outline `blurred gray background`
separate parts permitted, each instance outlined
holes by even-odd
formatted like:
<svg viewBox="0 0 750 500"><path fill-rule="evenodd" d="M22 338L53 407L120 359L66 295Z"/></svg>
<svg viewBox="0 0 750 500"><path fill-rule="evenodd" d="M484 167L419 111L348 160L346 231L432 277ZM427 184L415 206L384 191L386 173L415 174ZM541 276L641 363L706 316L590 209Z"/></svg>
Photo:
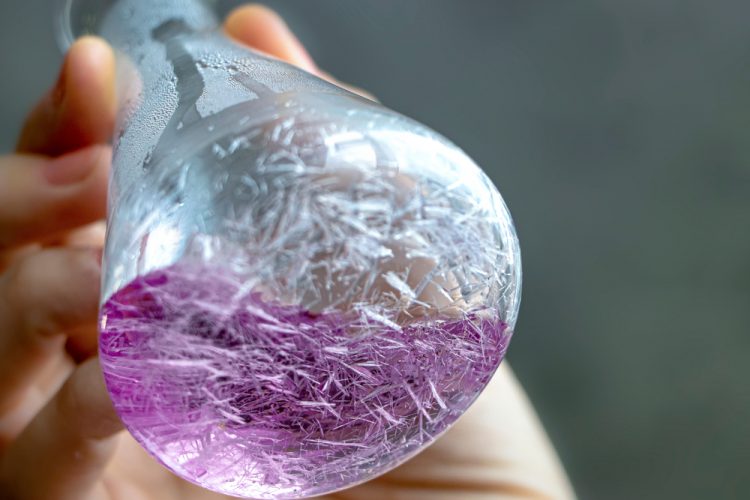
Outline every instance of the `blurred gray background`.
<svg viewBox="0 0 750 500"><path fill-rule="evenodd" d="M287 18L322 67L345 80L369 89L386 104L439 130L467 150L497 183L515 217L523 248L525 280L523 307L509 358L534 402L582 498L611 499L693 499L750 498L750 94L750 2L743 0L318 0L294 1L267 1ZM60 59L51 30L51 0L5 0L0 3L0 96L0 149L11 151L23 116L54 79ZM223 1L225 10L239 2Z"/></svg>

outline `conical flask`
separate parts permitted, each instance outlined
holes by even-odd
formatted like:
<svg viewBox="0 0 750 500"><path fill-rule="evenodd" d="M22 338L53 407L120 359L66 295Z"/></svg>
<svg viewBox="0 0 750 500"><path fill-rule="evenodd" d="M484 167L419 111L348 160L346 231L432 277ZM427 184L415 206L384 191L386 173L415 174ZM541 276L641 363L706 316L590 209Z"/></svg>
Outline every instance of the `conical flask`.
<svg viewBox="0 0 750 500"><path fill-rule="evenodd" d="M181 477L220 493L253 498L297 498L330 492L368 480L400 464L434 441L464 413L489 381L504 356L519 308L521 272L519 246L508 210L490 179L458 147L423 125L282 62L227 40L209 3L196 0L66 0L60 20L64 41L87 32L105 37L117 50L120 109L114 145L100 322L100 358L111 399L128 430L147 451Z"/></svg>

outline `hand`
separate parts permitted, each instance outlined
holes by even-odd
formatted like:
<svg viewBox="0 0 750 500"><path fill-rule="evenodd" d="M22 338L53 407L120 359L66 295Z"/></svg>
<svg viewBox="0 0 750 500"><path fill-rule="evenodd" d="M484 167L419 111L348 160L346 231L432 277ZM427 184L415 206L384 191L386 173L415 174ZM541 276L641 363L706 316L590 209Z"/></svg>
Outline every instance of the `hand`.
<svg viewBox="0 0 750 500"><path fill-rule="evenodd" d="M24 499L200 499L225 498L178 479L148 456L122 428L107 395L96 356L96 326L107 178L110 159L109 139L112 133L115 113L114 58L110 47L96 38L80 39L68 53L57 85L32 113L21 134L17 154L0 158L0 389L0 497ZM572 498L572 491L539 423L506 362L474 406L443 438L406 464L373 481L327 497L346 499L389 499ZM240 41L324 77L300 43L276 14L258 5L236 10L225 23L228 33Z"/></svg>

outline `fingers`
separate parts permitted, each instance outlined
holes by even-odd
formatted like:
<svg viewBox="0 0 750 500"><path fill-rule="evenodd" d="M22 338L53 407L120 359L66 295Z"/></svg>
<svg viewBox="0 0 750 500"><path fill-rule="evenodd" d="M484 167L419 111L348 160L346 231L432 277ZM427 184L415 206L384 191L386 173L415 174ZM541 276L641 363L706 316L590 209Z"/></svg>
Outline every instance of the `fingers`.
<svg viewBox="0 0 750 500"><path fill-rule="evenodd" d="M70 232L61 243L63 245L84 247L93 247L100 248L104 246L106 231L106 225L105 221L101 220L91 224L80 228Z"/></svg>
<svg viewBox="0 0 750 500"><path fill-rule="evenodd" d="M61 352L66 340L64 333L76 333L70 340L77 352L92 354L96 349L96 331L86 327L96 323L99 293L100 269L100 254L99 250L85 249L60 248L47 250L32 254L19 261L0 278L0 415L12 408L21 398L47 363Z"/></svg>
<svg viewBox="0 0 750 500"><path fill-rule="evenodd" d="M87 498L94 486L100 481L102 472L113 452L116 444L113 436L121 430L122 426L111 404L102 377L98 359L92 358L77 368L59 391L9 447L0 464L0 490L8 492L11 497L50 499L62 500Z"/></svg>
<svg viewBox="0 0 750 500"><path fill-rule="evenodd" d="M74 43L67 55L56 85L32 112L24 126L17 146L18 152L43 154L55 156L93 144L107 143L112 135L116 109L115 86L115 64L113 52L107 44L98 38L86 37Z"/></svg>
<svg viewBox="0 0 750 500"><path fill-rule="evenodd" d="M299 67L349 91L376 102L375 96L359 88L339 81L329 74L319 69L301 42L293 33L285 22L278 14L266 7L259 5L246 5L233 11L228 17L225 24L225 29L230 36L247 45Z"/></svg>
<svg viewBox="0 0 750 500"><path fill-rule="evenodd" d="M269 8L259 5L247 5L234 10L228 17L225 24L226 30L230 36L247 45L297 66L312 73L317 73L317 67L309 54L297 37L293 34L282 18Z"/></svg>
<svg viewBox="0 0 750 500"><path fill-rule="evenodd" d="M108 146L92 146L55 159L38 156L16 155L0 158L0 250L11 248L36 239L46 238L105 217L107 180L111 151Z"/></svg>

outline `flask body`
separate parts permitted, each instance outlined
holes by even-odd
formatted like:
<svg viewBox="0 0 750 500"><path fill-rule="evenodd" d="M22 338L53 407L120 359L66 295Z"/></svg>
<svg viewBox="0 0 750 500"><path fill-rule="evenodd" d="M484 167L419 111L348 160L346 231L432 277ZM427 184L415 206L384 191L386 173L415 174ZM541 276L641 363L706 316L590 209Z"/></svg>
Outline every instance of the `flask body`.
<svg viewBox="0 0 750 500"><path fill-rule="evenodd" d="M111 3L97 28L120 51L119 74L121 106L111 183L100 323L100 358L113 403L131 434L162 463L182 477L223 494L256 498L296 498L338 490L382 474L420 451L453 424L480 394L505 354L518 311L520 296L520 251L510 215L493 183L459 148L425 126L281 62L236 45L217 32L215 17L203 3L190 0L119 0Z"/></svg>

